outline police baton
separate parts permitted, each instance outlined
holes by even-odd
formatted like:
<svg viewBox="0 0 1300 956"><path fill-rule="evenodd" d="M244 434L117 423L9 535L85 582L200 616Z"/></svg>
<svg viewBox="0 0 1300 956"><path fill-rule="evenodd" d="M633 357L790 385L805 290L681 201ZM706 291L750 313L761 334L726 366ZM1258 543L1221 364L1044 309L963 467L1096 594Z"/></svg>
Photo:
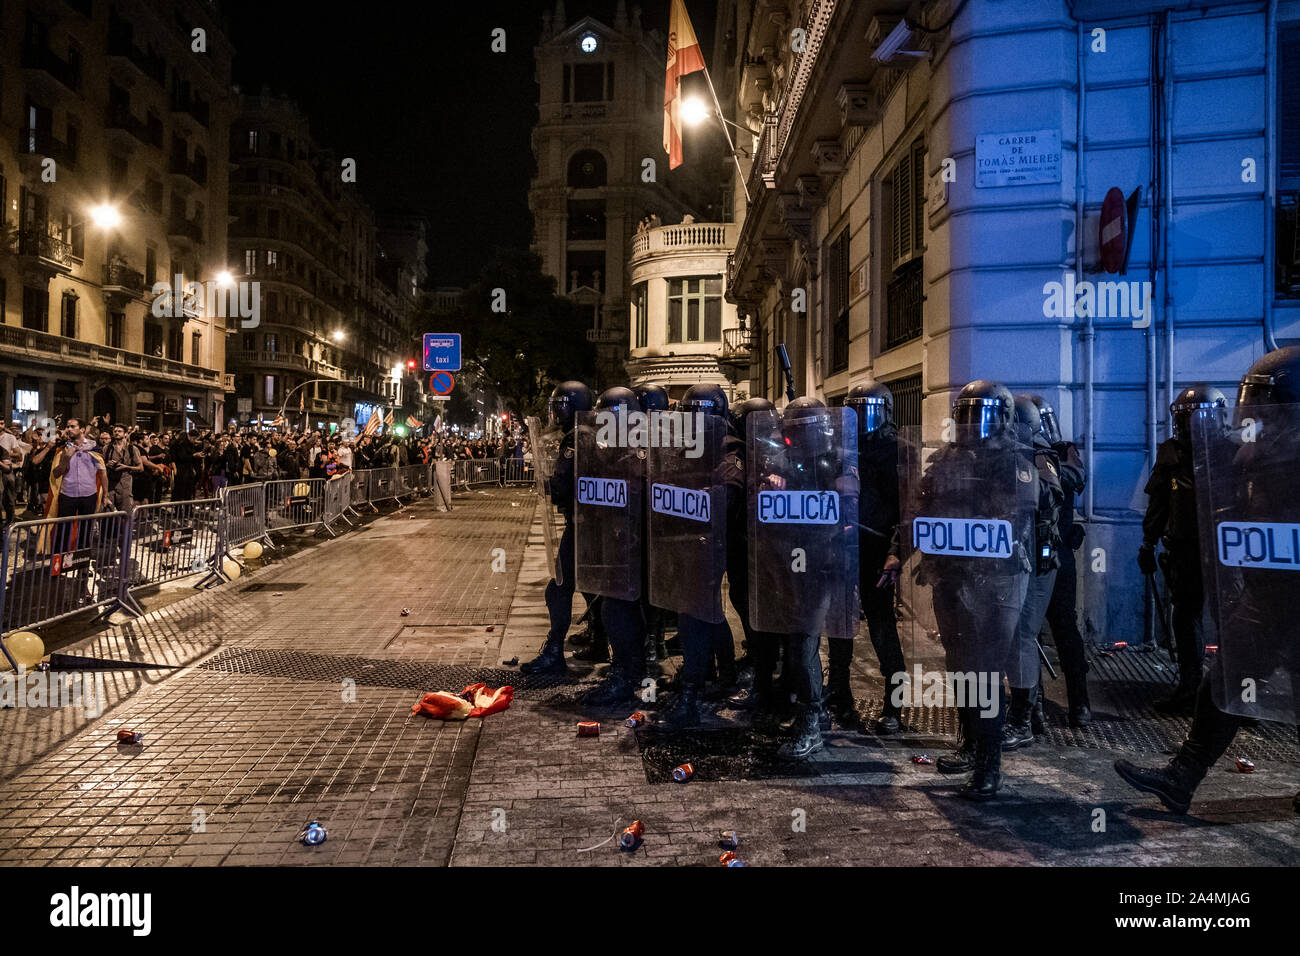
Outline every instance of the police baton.
<svg viewBox="0 0 1300 956"><path fill-rule="evenodd" d="M1039 655L1043 663L1046 667L1052 679L1054 680L1058 679L1058 675L1056 671L1047 656L1040 638L1036 637L1035 641Z"/></svg>
<svg viewBox="0 0 1300 956"><path fill-rule="evenodd" d="M1167 616L1166 605L1156 580L1155 571L1147 573L1148 583L1154 595L1157 613L1165 639L1162 646L1172 654L1175 645Z"/></svg>

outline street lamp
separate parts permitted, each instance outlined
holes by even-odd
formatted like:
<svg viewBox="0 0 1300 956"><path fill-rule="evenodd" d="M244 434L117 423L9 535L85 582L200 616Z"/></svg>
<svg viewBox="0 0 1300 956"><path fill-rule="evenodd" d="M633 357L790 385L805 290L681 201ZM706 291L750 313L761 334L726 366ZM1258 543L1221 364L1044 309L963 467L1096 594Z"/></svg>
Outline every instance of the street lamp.
<svg viewBox="0 0 1300 956"><path fill-rule="evenodd" d="M216 277L216 282L223 288L229 288L235 283L232 274L227 270L221 270Z"/></svg>
<svg viewBox="0 0 1300 956"><path fill-rule="evenodd" d="M340 329L335 329L332 334L332 337L335 342L342 342L346 336L344 331Z"/></svg>
<svg viewBox="0 0 1300 956"><path fill-rule="evenodd" d="M692 97L683 101L680 110L681 119L690 126L698 125L711 116L721 123L736 166L737 173L745 190L747 201L751 200L747 181L739 162L740 155L750 158L748 152L740 149L732 139L728 126L758 137L761 131L733 122L723 115L710 79L709 86L715 104L712 110L704 100L698 97Z"/></svg>
<svg viewBox="0 0 1300 956"><path fill-rule="evenodd" d="M90 214L91 220L96 227L103 229L110 229L115 228L121 223L121 215L115 207L107 203L103 203L90 208Z"/></svg>

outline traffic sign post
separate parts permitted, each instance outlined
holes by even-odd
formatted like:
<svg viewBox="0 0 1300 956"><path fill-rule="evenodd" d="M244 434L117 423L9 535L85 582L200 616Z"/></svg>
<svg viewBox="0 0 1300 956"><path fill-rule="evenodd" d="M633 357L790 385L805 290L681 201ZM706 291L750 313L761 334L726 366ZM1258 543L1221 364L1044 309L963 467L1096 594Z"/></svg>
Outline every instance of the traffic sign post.
<svg viewBox="0 0 1300 956"><path fill-rule="evenodd" d="M461 333L424 333L423 338L423 370L430 372L454 372L461 370Z"/></svg>

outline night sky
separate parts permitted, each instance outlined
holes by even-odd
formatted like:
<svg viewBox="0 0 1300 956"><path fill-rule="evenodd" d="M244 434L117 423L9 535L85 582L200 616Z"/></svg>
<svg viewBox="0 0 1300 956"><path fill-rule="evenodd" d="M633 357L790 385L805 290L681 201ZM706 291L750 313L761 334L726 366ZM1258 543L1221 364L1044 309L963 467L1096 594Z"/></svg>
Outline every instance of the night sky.
<svg viewBox="0 0 1300 956"><path fill-rule="evenodd" d="M380 2L349 5L347 15L317 5L289 0L224 0L236 53L235 82L249 93L267 86L296 100L308 116L315 141L357 161L360 191L377 210L421 214L430 221L430 284L466 285L496 246L528 247L531 227L526 195L533 170L529 136L536 114L533 49L541 29L541 14L554 4L524 0L473 0L463 3ZM588 14L612 25L616 0L566 0L568 23ZM688 0L687 6L707 57L713 32L714 0ZM667 33L668 0L643 0L642 27ZM507 52L490 52L492 29L506 29Z"/></svg>

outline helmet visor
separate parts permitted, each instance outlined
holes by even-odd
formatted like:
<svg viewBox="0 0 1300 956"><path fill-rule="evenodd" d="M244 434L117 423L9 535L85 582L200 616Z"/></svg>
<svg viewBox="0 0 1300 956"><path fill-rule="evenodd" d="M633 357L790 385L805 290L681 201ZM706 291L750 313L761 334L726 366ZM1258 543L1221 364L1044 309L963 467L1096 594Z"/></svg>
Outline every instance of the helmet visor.
<svg viewBox="0 0 1300 956"><path fill-rule="evenodd" d="M956 403L953 409L953 419L961 434L980 439L987 439L1001 434L1009 420L1005 404L998 399L968 399Z"/></svg>
<svg viewBox="0 0 1300 956"><path fill-rule="evenodd" d="M889 417L886 403L882 400L860 399L844 403L855 411L860 434L866 435L873 434L887 425Z"/></svg>

